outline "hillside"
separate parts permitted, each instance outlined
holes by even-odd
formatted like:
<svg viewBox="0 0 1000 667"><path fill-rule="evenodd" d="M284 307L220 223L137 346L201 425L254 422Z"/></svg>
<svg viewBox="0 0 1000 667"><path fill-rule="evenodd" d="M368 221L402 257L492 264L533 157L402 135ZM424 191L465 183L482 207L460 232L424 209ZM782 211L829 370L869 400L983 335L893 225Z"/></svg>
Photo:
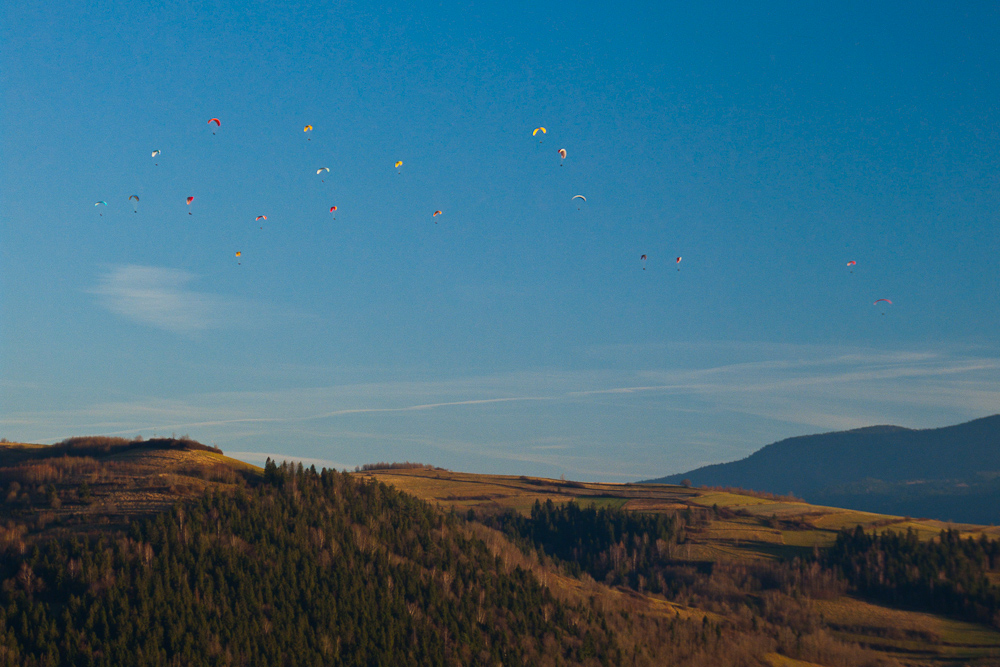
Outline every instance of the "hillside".
<svg viewBox="0 0 1000 667"><path fill-rule="evenodd" d="M687 665L693 667L774 667L787 664L832 667L995 665L1000 661L1000 632L988 626L1000 606L998 529L901 519L728 490L689 489L677 486L594 484L526 477L473 475L430 468L371 470L348 474L269 462L263 470L232 460L216 449L186 440L140 441L89 438L50 447L10 444L0 452L0 489L4 515L0 538L0 665L370 665ZM939 570L905 566L888 578L867 563L924 563L929 558L948 567L944 581ZM892 597L905 590L913 608L891 608ZM905 539L875 538L885 528L907 535ZM929 613L940 598L951 616Z"/></svg>
<svg viewBox="0 0 1000 667"><path fill-rule="evenodd" d="M733 486L775 493L792 493L811 502L877 512L986 524L1000 523L1000 414L962 424L936 429L914 430L892 426L880 426L787 439L764 447L743 460L708 466L648 481L654 483L676 484L687 478L696 486Z"/></svg>

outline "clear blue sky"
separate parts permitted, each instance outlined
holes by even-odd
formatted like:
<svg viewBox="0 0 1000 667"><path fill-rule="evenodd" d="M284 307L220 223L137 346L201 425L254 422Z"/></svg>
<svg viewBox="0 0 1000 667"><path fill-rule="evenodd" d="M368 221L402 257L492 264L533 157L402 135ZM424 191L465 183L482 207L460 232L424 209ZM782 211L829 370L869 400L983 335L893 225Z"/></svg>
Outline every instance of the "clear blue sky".
<svg viewBox="0 0 1000 667"><path fill-rule="evenodd" d="M1000 10L990 3L645 3L614 11L605 3L451 3L388 8L366 3L6 3L0 23L3 140L0 222L0 437L44 443L88 433L189 435L254 461L269 453L347 467L373 460L418 460L458 469L629 481L741 456L780 437L878 423L936 427L1000 411Z"/></svg>

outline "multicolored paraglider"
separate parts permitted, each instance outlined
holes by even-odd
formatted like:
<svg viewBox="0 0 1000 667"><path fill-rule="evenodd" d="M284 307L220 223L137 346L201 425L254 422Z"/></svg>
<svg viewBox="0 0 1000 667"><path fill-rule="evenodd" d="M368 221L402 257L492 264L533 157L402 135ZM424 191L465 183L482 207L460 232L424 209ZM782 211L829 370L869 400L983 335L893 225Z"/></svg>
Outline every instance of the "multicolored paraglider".
<svg viewBox="0 0 1000 667"><path fill-rule="evenodd" d="M846 266L851 267L855 266L856 265L856 261L852 260L846 264ZM853 273L853 270L851 270L851 273Z"/></svg>
<svg viewBox="0 0 1000 667"><path fill-rule="evenodd" d="M581 199L584 203L587 201L586 197L582 195L575 195L571 200ZM580 210L580 208L578 205L578 210Z"/></svg>
<svg viewBox="0 0 1000 667"><path fill-rule="evenodd" d="M677 257L676 260L675 264L678 266L677 271L679 271L679 264L681 263L682 259L682 257Z"/></svg>
<svg viewBox="0 0 1000 667"><path fill-rule="evenodd" d="M562 160L565 160L567 154L565 149L559 149L558 152L559 155ZM561 167L562 165L562 161L560 165Z"/></svg>
<svg viewBox="0 0 1000 667"><path fill-rule="evenodd" d="M221 127L221 121L217 118L212 118L208 120L208 124L211 125L209 124L215 123L217 127ZM213 135L215 135L215 131L213 129Z"/></svg>
<svg viewBox="0 0 1000 667"><path fill-rule="evenodd" d="M193 196L189 196L186 201L188 206L190 206L194 199L194 197ZM188 214L191 215L191 211L189 209Z"/></svg>
<svg viewBox="0 0 1000 667"><path fill-rule="evenodd" d="M432 218L435 218L443 213L441 210L437 210L432 214ZM435 223L436 225L436 221L435 219Z"/></svg>
<svg viewBox="0 0 1000 667"><path fill-rule="evenodd" d="M337 206L331 206L330 211L331 214L335 214L335 213L337 210ZM335 220L336 219L335 215L333 215L333 219Z"/></svg>
<svg viewBox="0 0 1000 667"><path fill-rule="evenodd" d="M99 201L94 203L95 207L97 206L101 206L102 205L106 207L108 202L104 201ZM103 217L103 213L100 213L100 216Z"/></svg>
<svg viewBox="0 0 1000 667"><path fill-rule="evenodd" d="M260 215L255 218L255 221L266 220L267 220L267 216L265 215ZM262 229L262 224L260 227L261 231Z"/></svg>
<svg viewBox="0 0 1000 667"><path fill-rule="evenodd" d="M133 206L134 208L134 212L138 213L137 212L137 206L139 201L139 197L136 195L132 195L129 197L129 201L135 200L135 204Z"/></svg>

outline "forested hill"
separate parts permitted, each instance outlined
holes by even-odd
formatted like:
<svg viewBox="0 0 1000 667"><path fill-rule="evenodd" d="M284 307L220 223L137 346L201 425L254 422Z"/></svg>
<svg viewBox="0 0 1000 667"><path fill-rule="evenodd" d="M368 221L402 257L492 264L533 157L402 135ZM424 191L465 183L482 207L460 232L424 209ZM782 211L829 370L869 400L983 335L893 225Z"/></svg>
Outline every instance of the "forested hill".
<svg viewBox="0 0 1000 667"><path fill-rule="evenodd" d="M1000 523L1000 414L957 425L935 429L915 430L894 426L880 426L792 438L769 445L740 461L713 465L648 481L675 484L687 479L695 485L730 486L782 494L792 493L810 502L848 507L870 511L981 523Z"/></svg>

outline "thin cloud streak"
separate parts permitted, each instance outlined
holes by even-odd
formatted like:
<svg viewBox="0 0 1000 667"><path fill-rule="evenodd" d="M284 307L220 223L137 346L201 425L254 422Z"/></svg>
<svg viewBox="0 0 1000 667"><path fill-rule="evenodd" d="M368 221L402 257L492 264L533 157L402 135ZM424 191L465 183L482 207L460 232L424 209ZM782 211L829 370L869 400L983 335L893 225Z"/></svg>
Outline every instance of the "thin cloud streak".
<svg viewBox="0 0 1000 667"><path fill-rule="evenodd" d="M773 359L700 368L606 371L529 372L443 380L352 384L278 390L209 393L179 398L97 404L64 411L10 414L0 421L8 436L46 442L99 429L119 435L179 432L226 446L273 451L273 442L283 442L316 459L356 460L367 457L425 460L460 469L510 471L510 462L522 462L540 473L570 472L613 479L641 478L744 455L780 437L884 423L915 427L941 426L997 412L1000 407L1000 358L916 352L880 354L864 351L847 354L840 352L805 358ZM705 431L705 418L711 419L712 429Z"/></svg>

